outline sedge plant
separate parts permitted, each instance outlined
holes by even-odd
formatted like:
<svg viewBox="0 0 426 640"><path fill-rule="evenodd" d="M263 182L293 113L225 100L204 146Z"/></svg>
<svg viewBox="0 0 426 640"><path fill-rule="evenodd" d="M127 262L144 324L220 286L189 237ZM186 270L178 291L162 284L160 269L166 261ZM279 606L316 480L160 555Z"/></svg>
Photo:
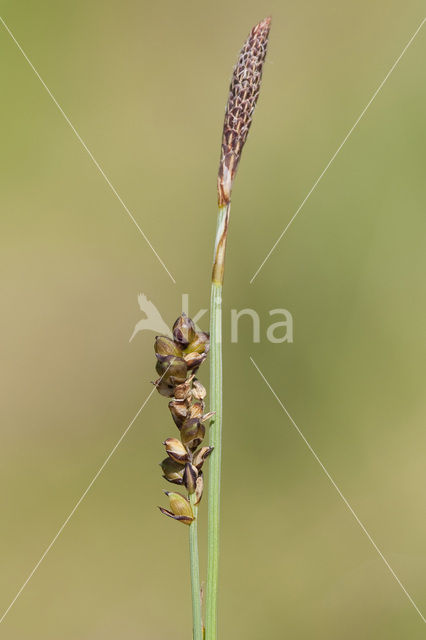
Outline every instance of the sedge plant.
<svg viewBox="0 0 426 640"><path fill-rule="evenodd" d="M226 247L230 216L231 193L242 150L247 138L259 93L270 28L270 18L266 18L253 28L240 52L232 77L225 114L218 179L218 216L214 249L211 285L210 334L197 332L193 322L183 314L175 321L171 337L158 336L154 344L160 378L154 383L161 394L170 398L169 408L181 438L168 438L164 443L167 455L161 464L164 479L186 488L187 496L179 492L165 492L170 502L170 509L160 508L162 513L189 526L190 564L193 622L193 640L217 640L217 609L219 562L220 493L221 476L223 379L222 374L222 293L224 277ZM202 619L197 530L198 505L202 497L204 484L202 467L209 457L208 501L207 582L204 625ZM195 376L210 350L210 413L204 413L206 390ZM204 423L210 419L209 446L201 446L205 433Z"/></svg>

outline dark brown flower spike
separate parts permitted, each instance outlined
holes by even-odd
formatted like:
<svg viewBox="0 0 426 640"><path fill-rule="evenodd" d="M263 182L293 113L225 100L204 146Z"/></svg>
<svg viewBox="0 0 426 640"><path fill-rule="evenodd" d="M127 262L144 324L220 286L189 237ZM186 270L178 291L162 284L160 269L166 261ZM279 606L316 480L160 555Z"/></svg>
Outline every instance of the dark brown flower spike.
<svg viewBox="0 0 426 640"><path fill-rule="evenodd" d="M232 186L244 144L246 140L252 121L253 114L259 94L264 60L266 55L271 18L268 17L255 26L250 33L241 51L236 65L233 72L225 115L220 163L218 177L218 190L219 206L223 207L230 202Z"/></svg>

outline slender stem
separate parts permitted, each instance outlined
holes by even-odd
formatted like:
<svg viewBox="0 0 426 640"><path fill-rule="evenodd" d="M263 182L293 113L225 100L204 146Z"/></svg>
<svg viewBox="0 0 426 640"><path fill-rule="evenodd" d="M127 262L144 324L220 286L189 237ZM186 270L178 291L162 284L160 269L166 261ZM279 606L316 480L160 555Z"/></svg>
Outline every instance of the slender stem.
<svg viewBox="0 0 426 640"><path fill-rule="evenodd" d="M224 262L229 215L229 203L219 209L213 268L211 294L210 325L210 394L211 410L215 412L214 416L210 424L210 446L214 447L209 463L208 510L208 555L206 605L206 631L205 640L217 640L217 606L218 584L219 542L220 508L220 489L222 434L222 288L224 268Z"/></svg>
<svg viewBox="0 0 426 640"><path fill-rule="evenodd" d="M199 571L199 565L197 519L198 508L194 503L196 498L194 493L189 496L193 512L195 518L189 527L190 555L191 588L192 598L193 628L193 640L202 640L202 627L201 604L200 582Z"/></svg>
<svg viewBox="0 0 426 640"><path fill-rule="evenodd" d="M209 461L208 512L208 556L206 606L206 640L216 640L219 547L220 503L221 442L222 426L222 357L220 340L221 336L221 302L222 286L213 283L211 293L211 350L210 354L211 376L210 386L211 410L215 411L215 415L210 425L210 446L215 447Z"/></svg>

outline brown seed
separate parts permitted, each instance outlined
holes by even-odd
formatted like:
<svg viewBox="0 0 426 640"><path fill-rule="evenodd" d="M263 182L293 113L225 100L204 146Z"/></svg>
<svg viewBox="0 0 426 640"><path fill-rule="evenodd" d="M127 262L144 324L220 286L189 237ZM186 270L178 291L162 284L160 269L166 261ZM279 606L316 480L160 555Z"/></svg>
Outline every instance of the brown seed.
<svg viewBox="0 0 426 640"><path fill-rule="evenodd" d="M195 505L198 505L201 500L203 494L204 486L204 485L203 475L201 471L197 479L195 492L196 496Z"/></svg>
<svg viewBox="0 0 426 640"><path fill-rule="evenodd" d="M173 400L168 404L171 414L176 425L179 429L183 423L187 416L188 410L184 402L180 401Z"/></svg>
<svg viewBox="0 0 426 640"><path fill-rule="evenodd" d="M195 452L193 460L193 464L200 470L202 467L205 461L213 451L213 447L208 446L204 447L203 447L196 452Z"/></svg>
<svg viewBox="0 0 426 640"><path fill-rule="evenodd" d="M194 324L192 320L187 317L185 313L183 313L178 317L173 326L173 335L174 339L182 348L186 348L196 337L196 333Z"/></svg>
<svg viewBox="0 0 426 640"><path fill-rule="evenodd" d="M184 484L189 494L191 494L195 491L198 474L198 471L196 467L190 463L187 463L185 466L184 474L183 478Z"/></svg>
<svg viewBox="0 0 426 640"><path fill-rule="evenodd" d="M198 368L204 361L207 357L206 354L201 354L196 352L193 352L186 354L183 356L187 366L188 370L194 370Z"/></svg>
<svg viewBox="0 0 426 640"><path fill-rule="evenodd" d="M206 396L206 389L198 379L194 379L193 384L193 388L192 392L195 399L199 400L203 400Z"/></svg>
<svg viewBox="0 0 426 640"><path fill-rule="evenodd" d="M175 387L171 384L164 381L160 378L154 382L153 383L160 394L166 397L173 397L175 391Z"/></svg>
<svg viewBox="0 0 426 640"><path fill-rule="evenodd" d="M191 386L192 382L193 376L189 377L183 384L177 385L174 392L174 396L176 400L187 400L192 394Z"/></svg>
<svg viewBox="0 0 426 640"><path fill-rule="evenodd" d="M193 451L200 445L204 437L205 433L205 428L203 424L196 419L191 420L187 420L182 426L180 434L184 445Z"/></svg>
<svg viewBox="0 0 426 640"><path fill-rule="evenodd" d="M184 465L177 462L169 457L167 457L160 463L163 473L163 477L168 481L174 484L178 484L179 485L183 484Z"/></svg>
<svg viewBox="0 0 426 640"><path fill-rule="evenodd" d="M168 438L164 443L166 448L166 452L170 458L178 463L186 463L188 460L188 453L185 447L179 439L173 438Z"/></svg>
<svg viewBox="0 0 426 640"><path fill-rule="evenodd" d="M196 419L194 418L201 419L201 416L202 418L204 408L203 403L199 402L195 402L190 408L188 418L191 419Z"/></svg>

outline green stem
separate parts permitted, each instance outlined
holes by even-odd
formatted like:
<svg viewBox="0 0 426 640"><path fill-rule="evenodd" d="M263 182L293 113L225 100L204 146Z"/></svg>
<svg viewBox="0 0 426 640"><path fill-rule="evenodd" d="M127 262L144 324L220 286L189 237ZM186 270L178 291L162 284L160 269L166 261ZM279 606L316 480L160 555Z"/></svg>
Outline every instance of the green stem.
<svg viewBox="0 0 426 640"><path fill-rule="evenodd" d="M210 396L211 410L215 412L210 425L210 444L214 449L209 460L208 513L208 555L206 605L206 631L205 640L217 640L217 608L218 586L219 544L220 507L221 456L222 440L222 287L226 238L229 216L229 205L219 209L214 259L213 276L211 291L210 328Z"/></svg>
<svg viewBox="0 0 426 640"><path fill-rule="evenodd" d="M194 504L196 497L194 492L189 497L193 512L195 518L189 527L190 555L191 586L192 600L193 626L193 640L202 640L202 627L201 604L200 582L199 571L199 566L197 518L198 507Z"/></svg>

